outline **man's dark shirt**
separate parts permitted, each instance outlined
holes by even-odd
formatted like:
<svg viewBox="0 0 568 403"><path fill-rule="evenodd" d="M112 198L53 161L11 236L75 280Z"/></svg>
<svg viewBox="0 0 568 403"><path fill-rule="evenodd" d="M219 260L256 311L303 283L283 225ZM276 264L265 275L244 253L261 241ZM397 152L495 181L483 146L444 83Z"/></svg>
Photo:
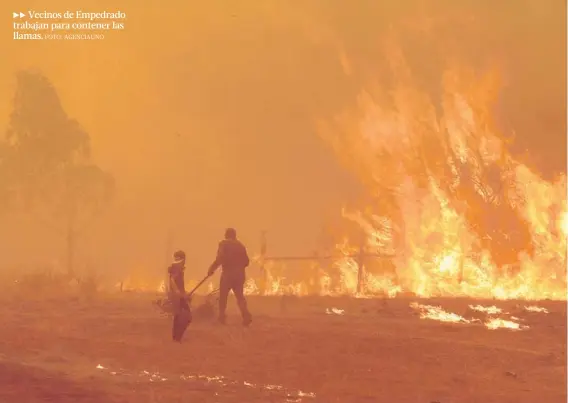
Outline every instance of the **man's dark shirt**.
<svg viewBox="0 0 568 403"><path fill-rule="evenodd" d="M174 282L180 292L185 293L184 274L185 267L184 267L183 263L174 263L167 269L170 277L170 282Z"/></svg>
<svg viewBox="0 0 568 403"><path fill-rule="evenodd" d="M224 273L244 273L244 269L249 266L250 261L245 246L239 241L235 239L225 239L219 243L216 259L211 266L211 269L215 269L221 266Z"/></svg>

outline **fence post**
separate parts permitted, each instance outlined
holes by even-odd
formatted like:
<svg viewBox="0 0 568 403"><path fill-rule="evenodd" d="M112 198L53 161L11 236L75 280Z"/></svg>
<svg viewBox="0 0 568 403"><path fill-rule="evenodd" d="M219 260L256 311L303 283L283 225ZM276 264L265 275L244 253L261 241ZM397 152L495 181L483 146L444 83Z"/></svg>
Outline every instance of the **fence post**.
<svg viewBox="0 0 568 403"><path fill-rule="evenodd" d="M261 283L260 289L261 295L264 295L266 291L268 281L268 277L265 266L265 262L267 250L267 243L266 232L265 230L261 232L260 259L259 264L262 278Z"/></svg>

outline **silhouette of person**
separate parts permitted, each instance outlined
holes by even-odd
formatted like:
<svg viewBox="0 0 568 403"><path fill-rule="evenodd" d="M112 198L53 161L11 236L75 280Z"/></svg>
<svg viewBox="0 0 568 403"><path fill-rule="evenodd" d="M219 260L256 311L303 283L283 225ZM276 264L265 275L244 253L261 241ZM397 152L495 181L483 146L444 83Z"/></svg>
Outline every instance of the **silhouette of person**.
<svg viewBox="0 0 568 403"><path fill-rule="evenodd" d="M228 293L232 290L236 298L242 317L243 325L248 326L252 321L252 317L248 309L247 303L244 296L245 270L248 266L250 262L245 246L237 239L236 230L232 228L228 228L225 232L225 239L219 243L216 259L209 268L208 275L212 276L218 267L222 266L222 272L220 280L219 295L219 322L224 324L226 319L226 312Z"/></svg>
<svg viewBox="0 0 568 403"><path fill-rule="evenodd" d="M192 321L192 317L187 295L186 295L184 278L186 254L180 250L174 253L174 263L168 267L169 279L169 297L172 303L173 310L172 339L176 342L180 342L187 328Z"/></svg>

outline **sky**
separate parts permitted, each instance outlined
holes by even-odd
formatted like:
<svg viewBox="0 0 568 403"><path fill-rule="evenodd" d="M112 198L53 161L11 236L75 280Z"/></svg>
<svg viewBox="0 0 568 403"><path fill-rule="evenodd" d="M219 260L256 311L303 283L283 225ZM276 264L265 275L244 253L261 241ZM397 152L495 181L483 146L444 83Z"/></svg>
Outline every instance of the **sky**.
<svg viewBox="0 0 568 403"><path fill-rule="evenodd" d="M253 256L258 252L261 231L268 230L268 252L279 255L303 255L316 249L326 223L339 219L342 207L361 198L362 190L354 175L339 163L330 147L317 135L317 122L330 119L355 104L357 95L375 79L384 79L385 56L379 46L383 37L395 31L422 86L435 92L445 61L454 59L478 69L498 65L504 77L504 87L495 113L504 130L516 133L514 151L529 158L546 177L566 170L566 11L561 1L505 0L498 2L436 0L370 1L309 0L301 2L281 2L272 0L143 2L134 0L30 1L7 0L0 5L0 46L3 56L0 68L0 133L4 132L11 109L17 70L38 69L52 81L69 116L77 119L90 134L95 161L116 178L117 192L113 201L81 240L78 266L91 266L104 273L162 270L172 249L185 249L194 277L204 273L227 226L234 226ZM111 33L102 41L16 41L12 39L12 11L121 10L127 15L124 31ZM64 259L64 239L30 220L8 213L0 230L0 243L6 246L0 257L0 268L13 269L33 267Z"/></svg>

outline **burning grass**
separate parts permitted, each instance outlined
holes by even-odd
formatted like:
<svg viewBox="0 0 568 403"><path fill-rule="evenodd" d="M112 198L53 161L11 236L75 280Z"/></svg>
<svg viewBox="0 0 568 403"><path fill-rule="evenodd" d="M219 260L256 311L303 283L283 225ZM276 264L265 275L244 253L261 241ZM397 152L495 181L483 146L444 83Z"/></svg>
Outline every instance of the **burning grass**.
<svg viewBox="0 0 568 403"><path fill-rule="evenodd" d="M322 124L322 137L331 144L339 160L358 177L367 190L367 200L360 210L353 209L342 212L348 223L345 232L364 233L363 252L375 256L392 256L363 262L365 268L360 285L358 255L361 246L360 237L345 237L336 247L338 258L327 267L309 267L310 277L294 280L285 274L277 275L278 267L267 267L265 295L291 294L348 295L362 297L382 296L391 297L407 293L422 297L452 296L480 298L541 300L567 300L567 246L568 225L566 173L559 174L555 180L545 180L536 169L510 152L513 137L499 132L493 118L493 107L499 93L498 73L494 71L478 72L454 64L442 72L436 97L422 90L415 82L401 52L387 45L387 59L392 63L396 84L390 89L377 85L361 93L355 106L333 120ZM261 293L258 283L251 279L246 287L249 294Z"/></svg>
<svg viewBox="0 0 568 403"><path fill-rule="evenodd" d="M404 57L395 51L391 55L398 68L398 83L392 91L381 89L361 94L356 110L341 117L326 134L341 160L355 172L367 186L372 204L363 212L349 212L344 215L357 224L367 237L366 248L375 253L396 252L394 273L368 274L364 285L369 292L383 291L389 295L407 289L419 296L469 296L481 298L566 299L566 175L560 175L555 181L548 181L509 152L510 141L498 131L492 119L492 107L499 90L494 71L483 75L455 66L448 68L441 78L439 100L434 100L414 84L411 72L405 68ZM345 272L353 272L353 261L347 258L341 263Z"/></svg>
<svg viewBox="0 0 568 403"><path fill-rule="evenodd" d="M410 303L411 308L419 312L421 319L427 319L450 323L475 324L480 324L491 330L500 329L500 328L514 330L527 330L530 326L519 323L521 319L515 316L510 316L506 319L495 316L508 315L502 309L496 306L469 305L469 310L483 313L485 318L466 318L455 313L449 312L445 310L440 306L436 306L421 304L417 302ZM526 307L525 305L524 310L531 312L549 313L545 308L533 306Z"/></svg>

